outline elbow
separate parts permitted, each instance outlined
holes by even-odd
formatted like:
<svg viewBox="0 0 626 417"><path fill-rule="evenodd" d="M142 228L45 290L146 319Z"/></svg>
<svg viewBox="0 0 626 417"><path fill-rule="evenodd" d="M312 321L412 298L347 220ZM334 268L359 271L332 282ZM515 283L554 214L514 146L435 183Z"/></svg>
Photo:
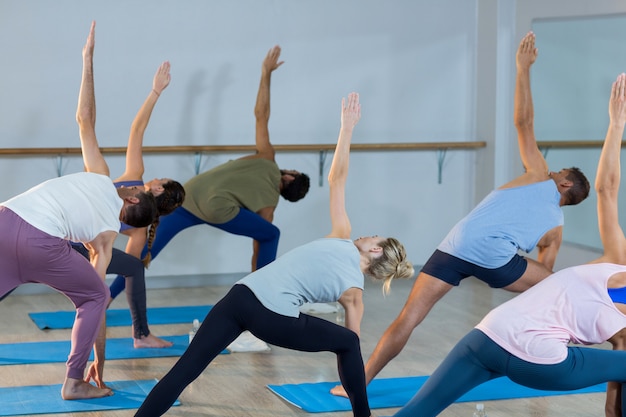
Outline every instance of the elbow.
<svg viewBox="0 0 626 417"><path fill-rule="evenodd" d="M601 181L597 181L595 185L595 190L598 195L609 196L617 195L619 186L619 182L616 178L612 177Z"/></svg>
<svg viewBox="0 0 626 417"><path fill-rule="evenodd" d="M520 131L531 131L531 133L534 129L533 117L523 116L521 116L517 115L514 120L514 124L517 130Z"/></svg>
<svg viewBox="0 0 626 417"><path fill-rule="evenodd" d="M78 110L76 114L76 121L79 126L86 126L93 125L93 115L91 111L87 109L83 110Z"/></svg>
<svg viewBox="0 0 626 417"><path fill-rule="evenodd" d="M262 109L255 109L254 113L256 121L258 122L266 124L269 122L269 112Z"/></svg>

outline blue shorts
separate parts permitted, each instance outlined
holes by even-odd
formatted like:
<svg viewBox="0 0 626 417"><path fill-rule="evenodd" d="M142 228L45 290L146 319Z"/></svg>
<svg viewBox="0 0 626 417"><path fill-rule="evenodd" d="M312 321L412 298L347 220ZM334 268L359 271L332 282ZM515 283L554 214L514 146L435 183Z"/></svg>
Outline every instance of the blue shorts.
<svg viewBox="0 0 626 417"><path fill-rule="evenodd" d="M484 268L441 251L436 250L420 271L439 279L454 286L458 286L461 280L470 276L473 276L486 283L493 288L500 288L505 287L513 283L523 275L527 267L527 260L523 257L517 254L505 265L494 269Z"/></svg>

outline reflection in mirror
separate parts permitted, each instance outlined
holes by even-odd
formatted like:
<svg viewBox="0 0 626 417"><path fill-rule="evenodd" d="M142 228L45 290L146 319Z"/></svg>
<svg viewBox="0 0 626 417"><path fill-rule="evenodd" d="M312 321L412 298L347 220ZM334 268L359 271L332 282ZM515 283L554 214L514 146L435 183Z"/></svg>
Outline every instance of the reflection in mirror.
<svg viewBox="0 0 626 417"><path fill-rule="evenodd" d="M618 74L626 71L626 14L578 18L533 20L532 29L537 36L538 57L531 74L531 83L535 114L535 133L538 141L579 140L603 140L608 126L608 102L612 83ZM572 149L557 149L549 149L547 159L550 169L556 171L562 168L577 166L585 173L593 187L588 198L577 206L563 208L565 219L563 242L598 249L602 247L598 232L595 194L593 186L600 148ZM626 208L626 191L620 191L620 207Z"/></svg>

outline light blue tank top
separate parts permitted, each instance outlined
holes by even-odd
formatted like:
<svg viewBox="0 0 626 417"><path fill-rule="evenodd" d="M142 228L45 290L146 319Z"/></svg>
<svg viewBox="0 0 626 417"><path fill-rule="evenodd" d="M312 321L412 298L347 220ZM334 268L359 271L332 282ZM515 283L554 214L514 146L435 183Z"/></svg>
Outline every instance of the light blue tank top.
<svg viewBox="0 0 626 417"><path fill-rule="evenodd" d="M336 302L346 290L353 287L363 289L364 283L364 276L360 269L360 255L354 243L350 239L321 238L291 250L263 268L253 272L236 283L248 286L263 305L267 308L279 314L291 317L299 317L299 307L305 303L326 302Z"/></svg>
<svg viewBox="0 0 626 417"><path fill-rule="evenodd" d="M559 204L561 196L553 179L518 187L494 190L451 230L438 247L438 250L485 268L498 268L509 262L520 248L527 253L533 250L543 235L555 227L563 225L564 220L562 210Z"/></svg>

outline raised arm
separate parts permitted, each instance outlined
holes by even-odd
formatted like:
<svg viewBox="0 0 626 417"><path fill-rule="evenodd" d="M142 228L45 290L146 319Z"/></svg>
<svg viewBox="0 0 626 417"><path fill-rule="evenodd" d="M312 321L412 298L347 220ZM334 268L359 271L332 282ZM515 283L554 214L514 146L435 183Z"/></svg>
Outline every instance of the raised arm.
<svg viewBox="0 0 626 417"><path fill-rule="evenodd" d="M535 46L535 37L534 33L530 32L521 40L516 56L516 66L517 70L514 106L514 123L516 127L518 136L518 143L521 159L528 176L532 176L531 181L539 179L547 178L548 172L548 166L542 154L537 145L534 130L534 112L531 92L530 79L530 68L535 61L537 56L537 49Z"/></svg>
<svg viewBox="0 0 626 417"><path fill-rule="evenodd" d="M346 238L350 238L351 227L345 206L345 188L348 172L349 164L350 146L353 130L360 118L361 112L358 93L350 93L347 100L342 98L341 127L330 170L328 176L328 181L330 192L330 203L331 233L326 237Z"/></svg>
<svg viewBox="0 0 626 417"><path fill-rule="evenodd" d="M254 112L256 120L255 135L255 141L257 153L256 156L272 160L274 160L275 151L270 142L268 125L270 114L270 90L271 76L272 72L282 65L284 61L279 61L281 49L277 44L269 50L262 64L262 71L258 93Z"/></svg>
<svg viewBox="0 0 626 417"><path fill-rule="evenodd" d="M83 70L76 115L76 119L79 126L79 132L83 159L86 172L87 171L109 176L109 168L99 148L95 132L96 113L93 72L93 56L95 41L95 20L91 25L90 31L82 53L83 59Z"/></svg>
<svg viewBox="0 0 626 417"><path fill-rule="evenodd" d="M626 122L626 75L620 74L612 86L611 95L609 103L609 114L610 122L599 160L595 184L595 188L597 195L597 211L599 231L604 250L601 261L622 264L626 264L626 240L622 229L619 224L618 213L618 195L620 184L620 156L622 139Z"/></svg>
<svg viewBox="0 0 626 417"><path fill-rule="evenodd" d="M161 64L153 78L152 88L144 102L135 117L131 126L126 154L126 163L125 172L115 181L141 180L144 173L144 168L142 150L144 133L148 125L154 107L162 92L170 84L170 63L166 61Z"/></svg>
<svg viewBox="0 0 626 417"><path fill-rule="evenodd" d="M626 122L626 76L622 72L612 86L609 104L609 117L610 121L598 164L595 185L597 196L597 211L599 231L604 250L603 254L596 262L607 262L626 265L626 240L618 218L618 197L621 172L620 156L622 139ZM609 382L607 386L607 393L605 407L605 416L610 417L622 416L621 391L621 384L614 382ZM615 350L626 350L626 332L623 330L609 340Z"/></svg>

